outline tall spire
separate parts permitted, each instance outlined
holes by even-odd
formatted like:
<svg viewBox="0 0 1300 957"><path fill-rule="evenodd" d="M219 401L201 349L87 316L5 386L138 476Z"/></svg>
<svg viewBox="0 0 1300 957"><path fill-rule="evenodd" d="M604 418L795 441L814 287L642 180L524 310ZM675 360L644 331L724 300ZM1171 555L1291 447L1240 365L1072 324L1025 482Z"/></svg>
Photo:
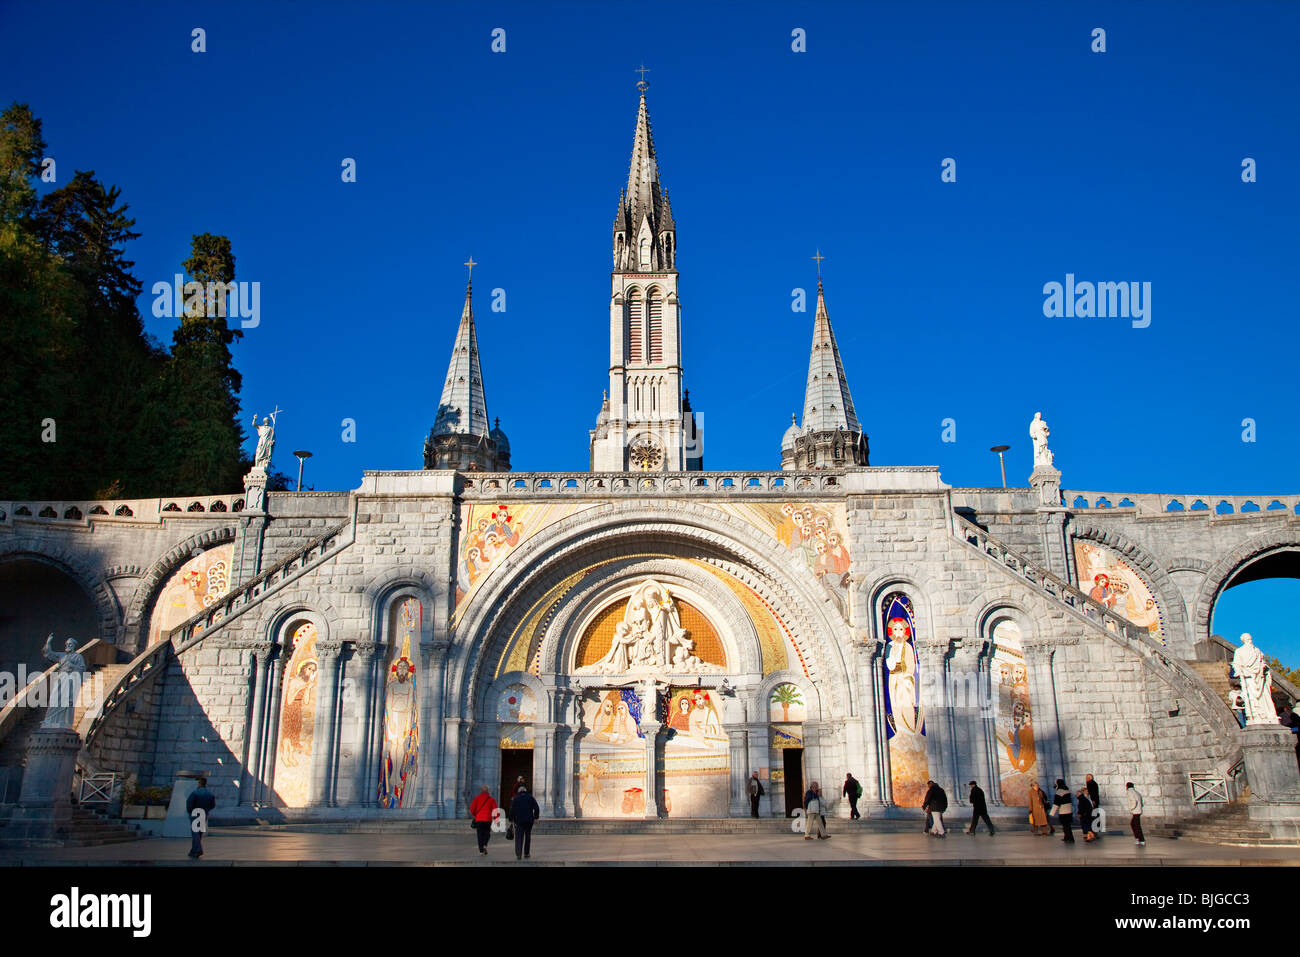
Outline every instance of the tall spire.
<svg viewBox="0 0 1300 957"><path fill-rule="evenodd" d="M472 281L467 281L465 300L434 424L425 445L425 468L474 468L492 471L509 469L508 443L499 427L491 428L486 403L472 303ZM477 264L472 258L465 265L471 270Z"/></svg>
<svg viewBox="0 0 1300 957"><path fill-rule="evenodd" d="M818 290L802 424L792 422L782 441L782 468L864 466L868 464L868 442L857 417L837 344L826 307L820 267L824 259L819 250L813 258L818 263Z"/></svg>
<svg viewBox="0 0 1300 957"><path fill-rule="evenodd" d="M813 337L803 416L804 431L820 431L841 428L856 432L860 428L825 303L822 279L819 277Z"/></svg>
<svg viewBox="0 0 1300 957"><path fill-rule="evenodd" d="M646 99L647 84L643 74L649 71L641 67L642 79L638 82L639 104L626 186L620 194L619 206L614 223L614 267L619 270L661 271L675 268L675 228L666 189L662 189Z"/></svg>

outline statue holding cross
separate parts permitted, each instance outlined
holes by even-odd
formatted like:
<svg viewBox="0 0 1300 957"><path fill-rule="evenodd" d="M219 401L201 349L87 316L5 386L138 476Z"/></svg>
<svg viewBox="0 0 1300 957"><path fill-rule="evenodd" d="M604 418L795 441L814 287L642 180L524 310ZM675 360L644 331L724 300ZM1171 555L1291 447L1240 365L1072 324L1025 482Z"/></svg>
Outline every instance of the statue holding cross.
<svg viewBox="0 0 1300 957"><path fill-rule="evenodd" d="M269 465L275 442L274 434L276 417L281 410L277 407L269 416L264 416L261 424L256 423L258 422L255 414L251 424L258 430L258 440L254 460L254 467L265 467Z"/></svg>

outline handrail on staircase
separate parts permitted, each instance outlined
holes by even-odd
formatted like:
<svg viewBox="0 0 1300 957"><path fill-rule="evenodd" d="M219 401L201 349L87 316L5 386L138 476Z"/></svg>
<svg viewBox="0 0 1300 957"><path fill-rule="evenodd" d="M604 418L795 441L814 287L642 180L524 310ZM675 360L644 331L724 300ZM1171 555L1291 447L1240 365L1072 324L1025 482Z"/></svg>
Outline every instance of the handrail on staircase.
<svg viewBox="0 0 1300 957"><path fill-rule="evenodd" d="M272 592L313 565L351 543L351 539L335 549L340 532L352 523L349 519L332 527L322 535L242 584L218 601L170 631L168 638L144 650L130 664L127 670L105 698L90 724L85 737L85 746L89 746L109 715L115 711L167 662L172 654L178 655L199 643L218 626L242 614Z"/></svg>
<svg viewBox="0 0 1300 957"><path fill-rule="evenodd" d="M1080 616L1094 624L1142 655L1181 691L1199 702L1201 713L1218 726L1220 733L1238 749L1237 738L1238 725L1224 702L1220 701L1204 679L1151 637L1149 631L1091 598L1079 589L1021 555L974 523L954 512L954 531L958 537L990 558L1011 569L1041 592L1059 601Z"/></svg>

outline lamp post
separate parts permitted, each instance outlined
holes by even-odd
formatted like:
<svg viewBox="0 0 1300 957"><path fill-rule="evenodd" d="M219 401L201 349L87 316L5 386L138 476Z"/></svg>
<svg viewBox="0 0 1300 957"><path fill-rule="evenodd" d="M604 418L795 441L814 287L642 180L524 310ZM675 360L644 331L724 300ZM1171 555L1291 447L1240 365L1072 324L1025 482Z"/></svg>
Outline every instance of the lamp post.
<svg viewBox="0 0 1300 957"><path fill-rule="evenodd" d="M297 491L301 491L302 487L302 483L303 467L306 459L312 457L312 452L304 450L297 450L292 453L299 459L299 466L297 486Z"/></svg>
<svg viewBox="0 0 1300 957"><path fill-rule="evenodd" d="M990 451L998 453L1001 471L1002 487L1007 488L1005 468L1004 453L1011 447L1008 445L999 445L991 447Z"/></svg>

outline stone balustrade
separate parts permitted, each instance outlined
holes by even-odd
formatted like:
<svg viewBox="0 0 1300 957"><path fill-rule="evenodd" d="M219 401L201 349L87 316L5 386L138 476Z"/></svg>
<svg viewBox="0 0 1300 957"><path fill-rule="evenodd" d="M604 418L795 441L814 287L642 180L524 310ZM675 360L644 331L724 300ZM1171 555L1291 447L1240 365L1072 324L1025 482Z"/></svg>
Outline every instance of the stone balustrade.
<svg viewBox="0 0 1300 957"><path fill-rule="evenodd" d="M1072 509L1095 508L1136 509L1138 513L1151 514L1206 513L1214 515L1281 515L1300 514L1300 495L1238 495L1139 493L1063 490L1062 499L1065 506Z"/></svg>
<svg viewBox="0 0 1300 957"><path fill-rule="evenodd" d="M244 492L221 495L188 496L167 498L63 501L49 500L19 501L0 501L0 524L12 525L16 520L80 524L85 527L94 522L157 524L168 518L212 518L223 520L231 513L240 512L244 507Z"/></svg>

